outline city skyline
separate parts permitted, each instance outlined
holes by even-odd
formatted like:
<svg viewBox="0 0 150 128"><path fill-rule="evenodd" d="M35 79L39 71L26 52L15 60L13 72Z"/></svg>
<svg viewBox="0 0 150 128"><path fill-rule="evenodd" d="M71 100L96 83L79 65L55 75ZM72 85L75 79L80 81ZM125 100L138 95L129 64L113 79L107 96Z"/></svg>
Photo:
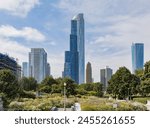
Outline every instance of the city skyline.
<svg viewBox="0 0 150 128"><path fill-rule="evenodd" d="M112 68L114 72L121 66L125 66L132 71L131 46L133 42L143 42L145 47L145 54L144 63L150 59L149 53L150 45L150 35L149 37L150 29L149 23L150 21L150 11L149 7L150 1L146 0L138 0L134 1L130 0L123 1L117 0L107 0L109 1L101 0L57 0L51 0L51 2L48 0L43 1L41 0L27 0L23 3L19 0L13 0L13 2L9 0L0 1L0 45L1 45L0 49L2 53L6 53L15 58L19 58L19 63L21 66L22 62L28 62L28 53L30 50L30 48L37 47L43 48L47 51L48 55L48 61L51 66L51 74L55 77L60 77L63 70L64 64L64 52L69 48L70 20L73 16L79 13L83 13L85 21L85 63L90 62L92 63L93 77L95 81L99 81L99 69L101 69L107 65Z"/></svg>

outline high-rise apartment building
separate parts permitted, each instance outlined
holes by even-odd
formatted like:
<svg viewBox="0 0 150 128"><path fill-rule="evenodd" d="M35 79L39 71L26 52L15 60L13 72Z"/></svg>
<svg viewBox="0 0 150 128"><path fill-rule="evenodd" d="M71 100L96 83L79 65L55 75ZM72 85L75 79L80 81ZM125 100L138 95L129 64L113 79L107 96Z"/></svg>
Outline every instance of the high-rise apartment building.
<svg viewBox="0 0 150 128"><path fill-rule="evenodd" d="M39 83L46 77L47 63L47 54L43 48L31 48L31 52L29 54L29 75L30 77L34 77L37 81Z"/></svg>
<svg viewBox="0 0 150 128"><path fill-rule="evenodd" d="M75 21L77 21L77 26L71 26L75 29L71 29L74 30L78 33L76 33L77 35L77 47L79 54L79 84L84 83L85 75L85 45L84 41L85 43L84 38L84 18L82 13L77 14L79 15L74 16L72 20Z"/></svg>
<svg viewBox="0 0 150 128"><path fill-rule="evenodd" d="M77 43L77 22L76 20L72 20L71 23L71 27L70 42L70 51L65 51L65 59L64 70L64 74L63 72L64 77L69 77L73 79L76 83L79 83L79 65L78 58Z"/></svg>
<svg viewBox="0 0 150 128"><path fill-rule="evenodd" d="M100 69L100 82L103 84L104 88L103 87L104 91L106 91L108 84L109 79L110 80L113 73L113 70L107 66L105 69Z"/></svg>
<svg viewBox="0 0 150 128"><path fill-rule="evenodd" d="M144 44L142 43L133 43L131 47L132 51L132 70L134 74L135 72L135 71L139 69L143 69L144 63Z"/></svg>
<svg viewBox="0 0 150 128"><path fill-rule="evenodd" d="M29 73L28 62L23 62L22 65L22 77L29 77Z"/></svg>
<svg viewBox="0 0 150 128"><path fill-rule="evenodd" d="M92 83L93 79L92 78L92 69L91 64L92 63L88 62L86 68L86 83Z"/></svg>

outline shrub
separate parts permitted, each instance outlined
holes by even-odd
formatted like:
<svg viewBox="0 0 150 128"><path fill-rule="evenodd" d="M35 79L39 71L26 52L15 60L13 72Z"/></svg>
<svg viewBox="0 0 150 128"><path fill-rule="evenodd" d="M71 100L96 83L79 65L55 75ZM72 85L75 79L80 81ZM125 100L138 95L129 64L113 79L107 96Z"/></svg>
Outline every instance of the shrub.
<svg viewBox="0 0 150 128"><path fill-rule="evenodd" d="M86 104L87 105L83 105L81 106L83 111L112 111L113 109L113 107L109 105L103 104L98 105L94 105Z"/></svg>
<svg viewBox="0 0 150 128"><path fill-rule="evenodd" d="M32 92L26 91L22 91L22 93L20 95L21 98L31 98L35 99L36 97L36 95Z"/></svg>

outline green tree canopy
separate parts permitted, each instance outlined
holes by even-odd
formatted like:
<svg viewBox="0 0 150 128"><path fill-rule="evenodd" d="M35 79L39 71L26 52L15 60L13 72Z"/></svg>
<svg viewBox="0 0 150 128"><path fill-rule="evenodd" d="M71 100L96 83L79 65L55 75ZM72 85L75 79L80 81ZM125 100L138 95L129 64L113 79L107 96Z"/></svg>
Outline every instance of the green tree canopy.
<svg viewBox="0 0 150 128"><path fill-rule="evenodd" d="M130 73L130 71L125 67L120 67L117 71L112 77L109 81L108 84L107 92L110 94L112 94L116 97L121 98L119 99L124 99L130 95L132 95L138 91L138 88L140 83L140 79L136 76Z"/></svg>
<svg viewBox="0 0 150 128"><path fill-rule="evenodd" d="M36 91L38 85L36 80L34 80L36 79L32 77L26 78L28 77L23 77L19 82L19 84L22 88L23 89L27 91L33 91L31 90Z"/></svg>
<svg viewBox="0 0 150 128"><path fill-rule="evenodd" d="M53 93L52 90L53 92L52 87L53 85L57 84L57 81L51 76L49 76L45 78L41 83L39 87L39 91L41 91L47 93Z"/></svg>
<svg viewBox="0 0 150 128"><path fill-rule="evenodd" d="M145 68L144 69L144 73L142 77L141 78L141 86L140 91L143 96L149 95L150 93L150 61L146 62L144 66Z"/></svg>
<svg viewBox="0 0 150 128"><path fill-rule="evenodd" d="M77 90L77 84L70 78L65 78L63 79L63 83L62 87L64 88L64 83L66 83L66 88L65 86L66 90L66 96L69 97L71 95L76 95L77 93L76 88Z"/></svg>
<svg viewBox="0 0 150 128"><path fill-rule="evenodd" d="M19 84L18 86L18 82L15 76L10 70L4 69L5 70L0 70L0 93L4 93L8 98L14 98L19 96L20 90L21 90Z"/></svg>

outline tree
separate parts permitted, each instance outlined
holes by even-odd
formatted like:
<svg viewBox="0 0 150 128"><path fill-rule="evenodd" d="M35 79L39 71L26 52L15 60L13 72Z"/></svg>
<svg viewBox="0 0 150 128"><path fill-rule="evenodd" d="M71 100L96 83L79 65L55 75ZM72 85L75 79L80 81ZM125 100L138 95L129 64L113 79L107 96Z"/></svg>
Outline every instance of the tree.
<svg viewBox="0 0 150 128"><path fill-rule="evenodd" d="M118 97L120 99L125 99L127 97L131 96L136 93L137 93L140 82L140 79L136 76L130 73L130 71L125 67L120 67L118 71L117 69L117 71L112 77L109 81L108 84L107 92L110 94L112 94L116 97L114 98Z"/></svg>
<svg viewBox="0 0 150 128"><path fill-rule="evenodd" d="M41 91L47 93L52 93L52 87L55 83L56 84L58 83L56 81L53 77L49 76L45 78L41 83L39 87L39 91Z"/></svg>
<svg viewBox="0 0 150 128"><path fill-rule="evenodd" d="M144 73L142 77L141 78L141 84L140 91L141 95L145 96L149 94L150 92L150 61L149 61L147 62L146 62L144 66L145 68L144 69Z"/></svg>
<svg viewBox="0 0 150 128"><path fill-rule="evenodd" d="M33 91L31 90L36 91L38 85L36 80L34 80L36 79L32 77L26 78L28 77L23 77L19 82L19 83L22 88L23 89L27 91Z"/></svg>
<svg viewBox="0 0 150 128"><path fill-rule="evenodd" d="M6 96L7 97L13 99L11 98L19 97L19 94L21 90L20 85L19 87L18 82L15 76L10 70L4 69L5 70L0 70L0 93L4 93Z"/></svg>
<svg viewBox="0 0 150 128"><path fill-rule="evenodd" d="M66 96L69 97L71 95L76 95L77 93L77 89L76 91L77 87L77 84L70 78L64 78L63 83L67 83L66 84L66 88L65 86L66 90ZM64 84L62 86L62 90L64 88Z"/></svg>
<svg viewBox="0 0 150 128"><path fill-rule="evenodd" d="M135 75L140 78L142 78L144 73L144 70L143 69L139 69L135 71Z"/></svg>
<svg viewBox="0 0 150 128"><path fill-rule="evenodd" d="M95 83L86 83L82 84L79 86L78 87L78 93L82 95L87 95L85 94L97 96L99 97L102 97L103 96L103 92L102 89L103 85L99 82Z"/></svg>
<svg viewBox="0 0 150 128"><path fill-rule="evenodd" d="M50 86L54 84L57 84L56 80L52 77L50 76L47 77L40 83L44 85Z"/></svg>
<svg viewBox="0 0 150 128"><path fill-rule="evenodd" d="M99 82L95 83L92 83L93 87L93 91L95 91L97 96L100 97L104 96L103 95L103 84L102 84Z"/></svg>

